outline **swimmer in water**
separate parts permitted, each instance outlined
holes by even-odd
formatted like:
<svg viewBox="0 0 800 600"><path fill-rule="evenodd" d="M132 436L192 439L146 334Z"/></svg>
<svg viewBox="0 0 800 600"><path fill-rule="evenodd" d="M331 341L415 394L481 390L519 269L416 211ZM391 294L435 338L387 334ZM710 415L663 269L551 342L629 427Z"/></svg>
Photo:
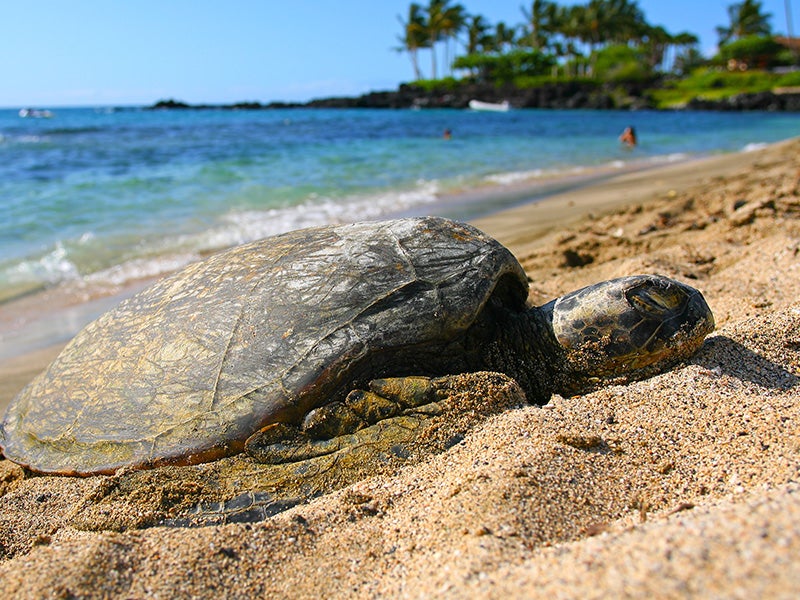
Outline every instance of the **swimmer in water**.
<svg viewBox="0 0 800 600"><path fill-rule="evenodd" d="M632 148L637 145L637 140L635 130L632 126L627 126L619 138L620 142Z"/></svg>

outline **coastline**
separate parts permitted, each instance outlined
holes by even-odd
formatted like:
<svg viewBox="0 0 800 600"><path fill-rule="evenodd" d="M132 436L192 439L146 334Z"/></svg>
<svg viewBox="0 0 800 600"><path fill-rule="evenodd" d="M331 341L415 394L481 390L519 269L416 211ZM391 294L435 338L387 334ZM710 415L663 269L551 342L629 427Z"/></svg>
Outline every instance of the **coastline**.
<svg viewBox="0 0 800 600"><path fill-rule="evenodd" d="M775 152L795 142L786 140L759 149L665 163L642 162L630 164L621 170L610 166L587 169L585 173L563 174L553 177L535 178L502 186L485 186L443 196L435 203L400 213L394 216L412 216L425 213L451 215L469 221L507 246L518 258L525 255L547 235L588 218L598 217L610 211L668 194L675 194L704 180L736 173L766 152ZM4 410L13 397L35 374L47 365L69 339L87 323L118 303L146 287L159 278L149 278L127 282L123 286L87 296L81 289L61 286L14 299L4 304L4 315L0 320L0 411ZM487 198L496 198L499 208L486 214ZM475 218L471 218L476 205L481 207Z"/></svg>
<svg viewBox="0 0 800 600"><path fill-rule="evenodd" d="M7 312L6 301L64 285L82 297L112 293L129 282L170 272L219 249L303 227L429 211L463 220L474 219L483 210L497 210L529 200L564 181L571 187L604 175L661 163L747 149L800 134L800 121L793 115L764 113L743 115L624 112L519 110L500 115L453 110L430 111L300 110L285 113L155 112L122 115L98 113L90 109L65 109L54 123L22 122L8 111L2 117L4 131L18 131L3 142L20 161L5 165L14 181L2 205L8 210L0 271L0 312ZM58 155L79 142L92 169L58 161ZM617 134L632 121L640 128L640 144L632 151L618 142ZM164 161L138 163L136 157L147 148L165 147L162 138L169 141L171 151ZM26 161L39 161L50 179L43 184L25 168ZM443 141L441 132L452 127L453 140ZM109 143L115 150L109 155L101 150ZM475 204L458 198L477 196Z"/></svg>
<svg viewBox="0 0 800 600"><path fill-rule="evenodd" d="M480 83L464 84L454 87L444 85L434 89L426 89L412 83L402 84L395 90L372 91L359 96L318 98L305 102L288 102L276 101L263 104L252 100L225 104L190 104L172 99L160 100L145 110L278 110L290 108L367 108L371 109L434 108L468 108L470 100L477 99L492 102L508 101L514 108L585 109L659 109L648 92L648 86L638 83L621 83L613 84L589 81L563 81L543 84L532 88L520 88L512 84ZM748 92L713 100L699 97L691 98L687 103L666 110L720 110L733 111L762 110L794 112L800 110L800 94L792 88L760 92Z"/></svg>
<svg viewBox="0 0 800 600"><path fill-rule="evenodd" d="M760 156L782 151L795 143L794 138L772 144L762 148L649 166L645 168L628 170L594 182L588 186L549 195L540 201L506 209L475 219L473 223L509 247L516 256L526 253L530 246L548 232L562 229L579 221L627 206L666 196L675 196L689 188L714 179L732 175L757 162Z"/></svg>
<svg viewBox="0 0 800 600"><path fill-rule="evenodd" d="M143 472L149 485L131 488L131 473L85 478L27 476L8 461L0 461L0 582L8 595L22 597L327 597L556 598L796 597L800 591L800 428L800 260L800 138L755 151L626 174L472 221L510 247L530 276L530 300L537 304L571 289L616 276L655 271L689 282L704 293L718 325L696 356L662 375L569 398L554 396L546 407L527 406L491 416L443 454L378 475L261 521L187 529L162 527L128 531L94 530L78 517L110 510L114 504L98 504L114 489L123 489L125 514L138 515L157 501L166 510L182 493L169 467ZM13 363L12 369L33 368L41 356Z"/></svg>

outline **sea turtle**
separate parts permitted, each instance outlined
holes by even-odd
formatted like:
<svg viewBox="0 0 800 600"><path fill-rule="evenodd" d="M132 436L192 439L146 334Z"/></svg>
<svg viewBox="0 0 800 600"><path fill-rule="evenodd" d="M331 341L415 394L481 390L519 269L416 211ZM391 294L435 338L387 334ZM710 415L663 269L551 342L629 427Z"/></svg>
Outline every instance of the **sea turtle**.
<svg viewBox="0 0 800 600"><path fill-rule="evenodd" d="M693 353L714 326L713 317L699 290L659 275L630 276L592 285L538 307L527 307L528 283L522 267L505 246L471 226L442 218L426 217L321 227L290 232L216 254L154 284L85 327L42 374L30 383L11 403L0 426L0 443L5 457L38 472L78 475L112 473L123 467L144 468L167 464L196 464L246 451L263 462L281 463L335 451L339 440L388 416L435 408L436 392L449 375L483 370L504 372L521 384L529 402L545 403L552 393L572 394L610 381L646 376Z"/></svg>

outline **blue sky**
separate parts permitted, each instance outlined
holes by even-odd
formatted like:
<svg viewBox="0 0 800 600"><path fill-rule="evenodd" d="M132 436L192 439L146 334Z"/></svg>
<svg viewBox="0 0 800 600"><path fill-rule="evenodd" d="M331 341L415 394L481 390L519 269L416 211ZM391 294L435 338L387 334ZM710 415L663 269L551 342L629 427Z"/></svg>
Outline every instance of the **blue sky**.
<svg viewBox="0 0 800 600"><path fill-rule="evenodd" d="M354 95L377 89L392 89L413 76L408 56L393 51L402 28L396 17L407 14L408 0L126 0L38 0L34 2L6 2L3 11L3 31L0 35L0 107L149 104L164 97L194 102L301 100L334 95ZM712 53L717 43L716 26L727 24L727 7L734 0L638 0L649 22L662 25L671 32L689 31L699 36L703 53ZM460 0L470 13L483 15L491 22L522 23L521 5L530 6L530 0ZM772 14L772 28L779 33L787 32L784 0L763 0L764 9ZM797 34L800 2L794 2L793 31ZM421 65L429 74L429 55L422 52Z"/></svg>

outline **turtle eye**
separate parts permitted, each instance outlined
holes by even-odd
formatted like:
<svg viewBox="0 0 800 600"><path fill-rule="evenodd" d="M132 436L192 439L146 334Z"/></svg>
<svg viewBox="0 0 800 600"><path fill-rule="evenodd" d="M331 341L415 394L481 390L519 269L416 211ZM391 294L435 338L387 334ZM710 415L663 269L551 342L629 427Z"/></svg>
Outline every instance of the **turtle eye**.
<svg viewBox="0 0 800 600"><path fill-rule="evenodd" d="M687 299L685 293L677 286L670 285L666 286L654 284L653 282L645 282L632 287L624 293L630 305L642 314L660 318L668 314L677 312Z"/></svg>

